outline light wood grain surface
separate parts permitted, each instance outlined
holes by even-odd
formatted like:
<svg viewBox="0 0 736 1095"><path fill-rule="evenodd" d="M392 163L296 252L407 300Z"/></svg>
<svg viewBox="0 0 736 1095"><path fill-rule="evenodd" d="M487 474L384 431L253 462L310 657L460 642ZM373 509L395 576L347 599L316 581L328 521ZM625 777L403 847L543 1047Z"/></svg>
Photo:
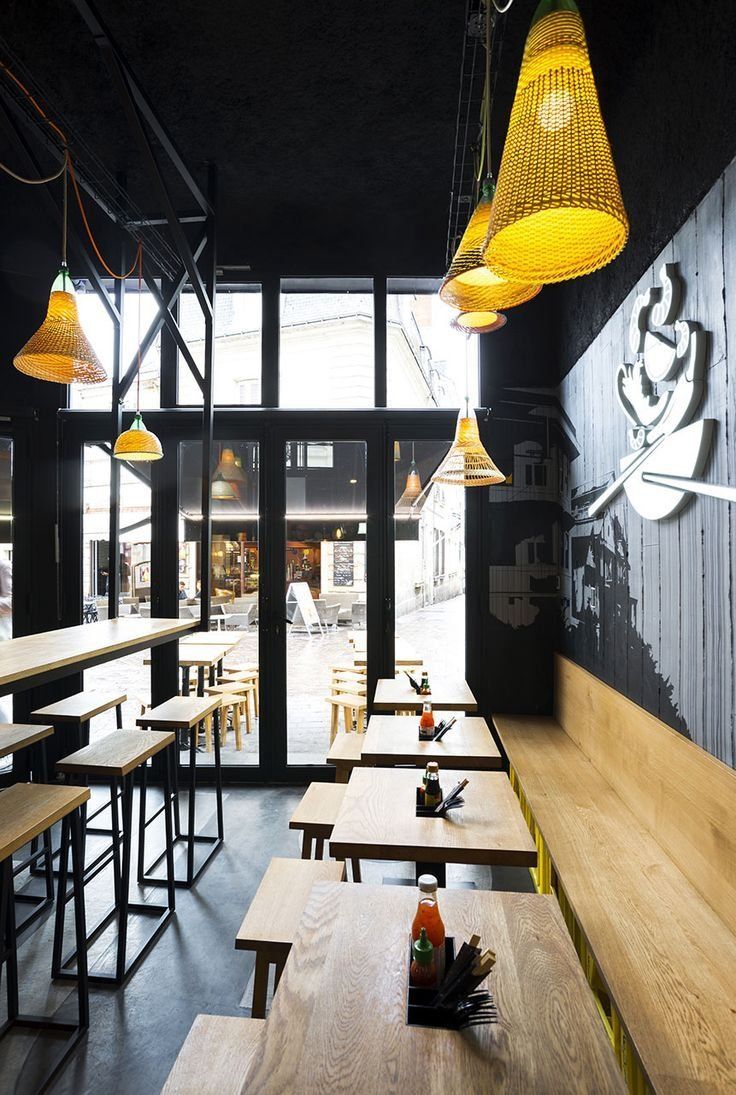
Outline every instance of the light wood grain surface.
<svg viewBox="0 0 736 1095"><path fill-rule="evenodd" d="M596 962L651 1082L662 1092L723 1092L736 1090L736 1013L733 987L736 982L736 945L733 934L563 729L553 719L529 716L494 716L494 722L545 839L554 864Z"/></svg>
<svg viewBox="0 0 736 1095"><path fill-rule="evenodd" d="M91 690L86 690L33 711L32 718L41 720L50 719L55 722L83 722L126 701L127 697L126 693L112 692L99 692Z"/></svg>
<svg viewBox="0 0 736 1095"><path fill-rule="evenodd" d="M407 1026L405 1021L408 942L417 893L400 887L321 883L314 888L273 1003L259 1054L253 1059L241 1090L245 1093L320 1095L486 1095L500 1091L509 1095L624 1095L626 1089L555 900L541 895L475 891L439 891L440 906L448 933L463 941L477 930L484 945L496 950L499 959L489 982L498 1004L500 1022L463 1033Z"/></svg>
<svg viewBox="0 0 736 1095"><path fill-rule="evenodd" d="M265 1027L265 1020L258 1019L200 1014L196 1018L162 1090L162 1095L239 1095L249 1066L257 1055Z"/></svg>
<svg viewBox="0 0 736 1095"><path fill-rule="evenodd" d="M178 660L179 666L184 668L201 667L210 668L222 660L228 651L220 644L196 644L180 644ZM144 664L151 664L151 658L146 658Z"/></svg>
<svg viewBox="0 0 736 1095"><path fill-rule="evenodd" d="M421 666L423 662L421 655L402 639L395 639L394 662L397 667ZM355 655L355 664L364 667L367 663L367 651L366 638L354 641L353 647Z"/></svg>
<svg viewBox="0 0 736 1095"><path fill-rule="evenodd" d="M465 807L450 813L447 818L416 817L416 789L422 779L418 769L354 768L347 785L340 788L346 792L330 838L330 852L336 858L359 858L446 863L535 866L536 848L522 815L515 795L505 774L493 772L439 771L444 794L466 775L470 782L463 792Z"/></svg>
<svg viewBox="0 0 736 1095"><path fill-rule="evenodd" d="M687 878L736 933L736 772L565 657L555 656L555 690L556 716L562 727L676 863Z"/></svg>
<svg viewBox="0 0 736 1095"><path fill-rule="evenodd" d="M163 729L190 728L220 707L222 696L218 695L208 697L186 696L178 696L172 697L148 711L136 720L136 725L144 727L157 727Z"/></svg>
<svg viewBox="0 0 736 1095"><path fill-rule="evenodd" d="M57 770L63 773L85 773L90 775L113 776L124 776L175 741L174 732L150 731L116 730L57 762Z"/></svg>
<svg viewBox="0 0 736 1095"><path fill-rule="evenodd" d="M50 736L54 733L54 728L50 725L24 724L0 724L0 758L6 757L32 745L41 740Z"/></svg>
<svg viewBox="0 0 736 1095"><path fill-rule="evenodd" d="M344 864L326 860L315 860L272 858L236 936L235 948L245 950L257 949L275 961L287 954L296 936L313 886L318 882L341 882L344 875Z"/></svg>
<svg viewBox="0 0 736 1095"><path fill-rule="evenodd" d="M18 783L0 792L0 861L4 860L25 844L53 825L89 799L90 793L88 788L57 785Z"/></svg>
<svg viewBox="0 0 736 1095"><path fill-rule="evenodd" d="M436 676L430 677L431 694L427 696L419 696L411 687L406 676L402 673L399 677L378 679L372 707L375 712L390 712L400 710L421 711L423 703L428 700L432 703L433 709L473 712L477 710L477 703L473 694L466 682L462 680L444 680Z"/></svg>
<svg viewBox="0 0 736 1095"><path fill-rule="evenodd" d="M419 742L418 737L419 718L387 715L372 715L362 745L361 757L363 764L385 766L400 764L412 764L423 766L430 760L438 761L441 768L456 769L460 768L485 770L502 768L501 756L485 719L475 716L455 715L451 712L434 711L435 723L457 717L457 722L440 742Z"/></svg>
<svg viewBox="0 0 736 1095"><path fill-rule="evenodd" d="M313 782L309 786L296 808L289 822L289 828L299 830L307 829L326 837L330 835L346 794L347 786L317 782Z"/></svg>
<svg viewBox="0 0 736 1095"><path fill-rule="evenodd" d="M120 655L144 648L167 636L174 638L190 629L196 623L177 619L137 618L129 616L110 621L102 621L11 639L4 641L0 666L0 689L17 681L25 680L31 688L34 676L65 667L83 668L86 663L99 657Z"/></svg>
<svg viewBox="0 0 736 1095"><path fill-rule="evenodd" d="M181 641L182 645L186 646L193 645L197 646L210 645L217 645L229 650L237 646L242 637L242 634L237 637L229 637L226 632L207 632L197 631L185 636Z"/></svg>

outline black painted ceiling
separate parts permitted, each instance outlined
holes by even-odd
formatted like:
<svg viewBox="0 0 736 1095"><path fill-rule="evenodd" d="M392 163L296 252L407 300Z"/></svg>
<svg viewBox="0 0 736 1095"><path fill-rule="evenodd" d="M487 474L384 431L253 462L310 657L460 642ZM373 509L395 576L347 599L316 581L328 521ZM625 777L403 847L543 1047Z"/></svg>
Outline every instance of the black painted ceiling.
<svg viewBox="0 0 736 1095"><path fill-rule="evenodd" d="M372 3L221 0L208 4L179 0L97 0L97 7L190 165L203 177L203 164L211 159L219 168L219 262L252 265L254 273L435 275L443 271L466 0L378 0ZM632 225L632 238L623 256L603 272L555 290L514 314L494 345L509 361L509 380L551 380L574 359L736 151L736 35L731 4L702 0L580 0L601 100ZM6 0L2 34L82 136L112 170L126 169L133 194L147 213L156 214L127 125L101 55L72 0ZM503 44L494 110L495 158L497 165L525 37L537 0L517 0L501 21ZM0 181L0 194L18 199L11 182Z"/></svg>

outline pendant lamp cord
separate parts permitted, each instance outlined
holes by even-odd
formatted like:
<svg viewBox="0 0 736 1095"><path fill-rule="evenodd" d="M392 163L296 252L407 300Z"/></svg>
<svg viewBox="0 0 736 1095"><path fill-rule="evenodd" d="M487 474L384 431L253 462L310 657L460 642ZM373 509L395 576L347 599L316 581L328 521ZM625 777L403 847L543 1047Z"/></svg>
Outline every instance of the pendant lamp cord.
<svg viewBox="0 0 736 1095"><path fill-rule="evenodd" d="M143 244L139 243L133 264L126 273L118 274L106 263L95 240L83 205L80 191L74 170L66 136L62 129L48 116L29 90L15 74L1 61L0 68L22 93L43 120L56 134L62 142L64 150L63 162L59 170L47 177L30 179L18 174L0 161L0 169L21 183L32 185L37 185L53 182L63 175L63 206L62 251L63 261L66 265L67 241L67 172L71 178L77 202L86 232L96 256L107 274L115 280L124 280L132 274L139 262Z"/></svg>
<svg viewBox="0 0 736 1095"><path fill-rule="evenodd" d="M67 150L64 162L62 200L62 243L61 250L63 267L67 268L67 250L68 228L68 175L69 159Z"/></svg>
<svg viewBox="0 0 736 1095"><path fill-rule="evenodd" d="M484 136L486 156L486 172L488 177L492 177L491 160L491 55L493 36L493 27L494 19L491 12L490 0L486 0L486 25L485 29L486 51L485 96L485 132Z"/></svg>
<svg viewBox="0 0 736 1095"><path fill-rule="evenodd" d="M470 333L466 333L465 352L465 418L469 417L469 357L468 353L470 337Z"/></svg>
<svg viewBox="0 0 736 1095"><path fill-rule="evenodd" d="M141 322L142 300L142 245L139 243L136 260L138 267L138 297L137 320L137 362L136 413L140 415L141 364L142 366L141 349Z"/></svg>

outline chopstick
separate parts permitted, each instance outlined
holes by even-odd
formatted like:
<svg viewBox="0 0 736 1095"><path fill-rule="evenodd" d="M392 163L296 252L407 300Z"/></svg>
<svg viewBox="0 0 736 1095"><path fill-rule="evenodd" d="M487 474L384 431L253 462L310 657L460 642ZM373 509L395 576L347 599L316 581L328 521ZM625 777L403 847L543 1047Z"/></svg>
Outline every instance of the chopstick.
<svg viewBox="0 0 736 1095"><path fill-rule="evenodd" d="M453 717L446 725L443 723L440 729L435 735L434 741L440 741L445 734L454 726L457 721L457 717Z"/></svg>

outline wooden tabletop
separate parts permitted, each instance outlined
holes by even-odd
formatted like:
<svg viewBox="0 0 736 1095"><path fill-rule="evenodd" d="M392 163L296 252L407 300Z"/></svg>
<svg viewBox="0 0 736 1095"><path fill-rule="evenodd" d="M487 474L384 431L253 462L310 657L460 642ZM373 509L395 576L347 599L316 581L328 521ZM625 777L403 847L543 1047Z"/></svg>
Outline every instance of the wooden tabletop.
<svg viewBox="0 0 736 1095"><path fill-rule="evenodd" d="M458 721L439 742L418 741L419 718L393 715L373 715L369 720L362 744L361 760L364 765L389 766L403 764L412 764L423 767L429 759L438 761L441 769L500 769L502 765L501 756L485 719L475 716L455 715L451 712L434 711L435 723L455 717Z"/></svg>
<svg viewBox="0 0 736 1095"><path fill-rule="evenodd" d="M206 643L199 645L184 643L179 648L178 663L180 667L213 667L227 655L229 647L219 644L210 644ZM151 658L146 658L144 664L151 664Z"/></svg>
<svg viewBox="0 0 736 1095"><path fill-rule="evenodd" d="M555 899L547 895L441 889L438 901L448 933L462 942L478 931L483 945L497 951L497 964L487 983L497 1002L500 1022L461 1033L406 1025L406 987L409 932L417 901L416 891L401 887L319 882L313 889L265 1027L259 1053L252 1060L242 1089L244 1093L319 1095L485 1095L490 1092L511 1095L625 1095L626 1087Z"/></svg>
<svg viewBox="0 0 736 1095"><path fill-rule="evenodd" d="M125 616L115 620L102 621L6 640L2 643L2 659L0 665L0 693L22 690L33 686L35 678L43 676L48 679L64 676L66 671L71 672L165 642L196 626L196 621Z"/></svg>
<svg viewBox="0 0 736 1095"><path fill-rule="evenodd" d="M396 678L383 678L378 680L372 710L380 712L391 712L400 710L421 711L423 703L428 700L432 703L433 709L473 712L477 710L477 703L471 690L464 680L447 680L433 675L430 679L431 694L419 697L410 685L406 676L403 672Z"/></svg>
<svg viewBox="0 0 736 1095"><path fill-rule="evenodd" d="M440 863L534 866L537 861L536 847L505 773L473 771L440 772L441 787L446 795L460 779L467 777L470 782L463 792L466 805L443 818L416 817L416 790L422 777L416 769L366 768L353 769L330 839L330 852L334 858L359 858Z"/></svg>
<svg viewBox="0 0 736 1095"><path fill-rule="evenodd" d="M32 745L41 740L48 737L54 733L54 727L50 725L24 724L0 724L0 758L4 758Z"/></svg>
<svg viewBox="0 0 736 1095"><path fill-rule="evenodd" d="M89 788L57 785L18 783L0 792L0 862L91 798Z"/></svg>
<svg viewBox="0 0 736 1095"><path fill-rule="evenodd" d="M225 632L207 632L197 631L188 635L181 640L182 645L192 645L199 646L212 644L221 646L229 650L238 645L243 635L236 637L231 637Z"/></svg>

